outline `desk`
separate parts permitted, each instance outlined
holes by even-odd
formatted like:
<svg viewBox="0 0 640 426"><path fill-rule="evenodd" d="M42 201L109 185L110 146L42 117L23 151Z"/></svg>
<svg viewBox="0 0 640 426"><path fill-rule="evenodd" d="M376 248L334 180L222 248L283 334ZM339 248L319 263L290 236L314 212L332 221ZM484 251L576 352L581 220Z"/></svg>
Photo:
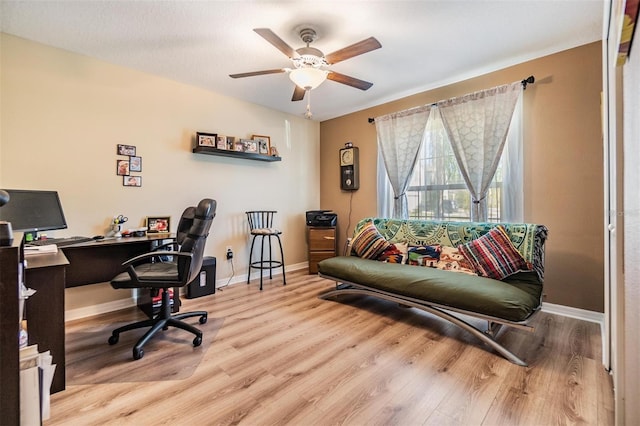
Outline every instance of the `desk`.
<svg viewBox="0 0 640 426"><path fill-rule="evenodd" d="M126 269L121 265L124 261L140 254L147 253L162 240L172 238L167 234L161 234L144 237L136 237L101 240L61 247L56 254L39 254L26 257L27 263L25 275L26 286L35 290L35 294L28 299L25 308L28 325L29 344L38 344L40 353L49 349L53 358L53 362L57 365L51 389L51 394L65 389L65 307L64 288L74 287L110 281L116 275Z"/></svg>

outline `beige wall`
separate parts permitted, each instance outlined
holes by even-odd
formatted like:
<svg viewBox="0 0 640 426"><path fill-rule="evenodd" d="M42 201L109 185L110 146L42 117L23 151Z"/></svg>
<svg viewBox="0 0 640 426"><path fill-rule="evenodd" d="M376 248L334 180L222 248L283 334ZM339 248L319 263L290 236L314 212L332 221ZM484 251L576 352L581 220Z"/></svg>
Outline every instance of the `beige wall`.
<svg viewBox="0 0 640 426"><path fill-rule="evenodd" d="M128 216L130 227L142 226L147 215L171 215L174 229L183 209L205 197L217 199L218 207L205 253L218 259L218 282L231 276L231 266L223 259L226 245L235 248L235 276L246 274L249 248L244 211L254 209L278 209L277 225L282 228L286 263L292 265L306 263L306 245L304 237L304 211L319 208L319 123L223 96L198 88L135 71L11 36L1 34L1 82L0 185L5 188L48 189L59 191L69 226L67 230L49 233L56 236L104 234L111 218L118 213ZM284 159L271 163L192 154L191 150L197 130L244 137L254 134L269 135ZM135 145L143 161L143 186L139 188L122 187L122 177L116 176L116 144ZM113 289L107 284L67 290L67 309L77 309L128 297L128 291ZM289 122L291 141L285 139L285 126Z"/></svg>
<svg viewBox="0 0 640 426"><path fill-rule="evenodd" d="M340 248L344 245L345 236L352 232L354 224L361 218L376 215L376 168L377 154L375 125L368 123L366 119L515 81L534 75L537 83L529 86L524 93L525 221L547 225L550 231L546 254L545 301L603 313L603 154L600 109L600 96L602 84L601 57L601 43L593 43L450 85L418 94L321 123L321 164L321 208L335 210L339 215ZM353 193L340 191L338 151L349 140L360 148L360 189Z"/></svg>

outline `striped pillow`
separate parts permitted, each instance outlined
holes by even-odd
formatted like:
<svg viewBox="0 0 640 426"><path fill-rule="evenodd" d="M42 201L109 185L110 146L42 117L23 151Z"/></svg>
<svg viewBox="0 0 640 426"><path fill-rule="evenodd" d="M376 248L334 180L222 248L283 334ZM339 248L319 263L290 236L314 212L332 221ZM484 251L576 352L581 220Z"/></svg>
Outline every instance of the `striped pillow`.
<svg viewBox="0 0 640 426"><path fill-rule="evenodd" d="M472 264L481 276L501 280L517 272L530 269L521 255L513 245L503 226L498 225L483 236L458 247L463 256Z"/></svg>
<svg viewBox="0 0 640 426"><path fill-rule="evenodd" d="M359 257L370 259L375 259L379 257L381 253L385 251L390 245L379 232L373 223L367 223L354 238L352 244L352 248Z"/></svg>

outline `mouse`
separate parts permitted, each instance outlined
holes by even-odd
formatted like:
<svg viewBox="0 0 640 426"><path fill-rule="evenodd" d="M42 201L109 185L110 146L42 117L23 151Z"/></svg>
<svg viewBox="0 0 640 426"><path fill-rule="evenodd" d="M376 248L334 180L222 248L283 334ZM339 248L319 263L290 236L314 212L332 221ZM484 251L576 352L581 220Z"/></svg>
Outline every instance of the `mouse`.
<svg viewBox="0 0 640 426"><path fill-rule="evenodd" d="M97 236L93 236L92 239L95 240L101 240L105 238L103 235L95 235Z"/></svg>

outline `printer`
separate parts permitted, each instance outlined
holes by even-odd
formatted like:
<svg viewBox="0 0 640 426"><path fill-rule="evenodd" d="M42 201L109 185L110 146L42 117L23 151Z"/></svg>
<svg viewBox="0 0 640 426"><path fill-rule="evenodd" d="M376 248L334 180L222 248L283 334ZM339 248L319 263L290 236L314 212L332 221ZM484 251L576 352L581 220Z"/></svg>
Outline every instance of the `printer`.
<svg viewBox="0 0 640 426"><path fill-rule="evenodd" d="M337 214L332 212L331 210L313 210L306 212L306 222L307 226L324 227L335 227L337 223Z"/></svg>

